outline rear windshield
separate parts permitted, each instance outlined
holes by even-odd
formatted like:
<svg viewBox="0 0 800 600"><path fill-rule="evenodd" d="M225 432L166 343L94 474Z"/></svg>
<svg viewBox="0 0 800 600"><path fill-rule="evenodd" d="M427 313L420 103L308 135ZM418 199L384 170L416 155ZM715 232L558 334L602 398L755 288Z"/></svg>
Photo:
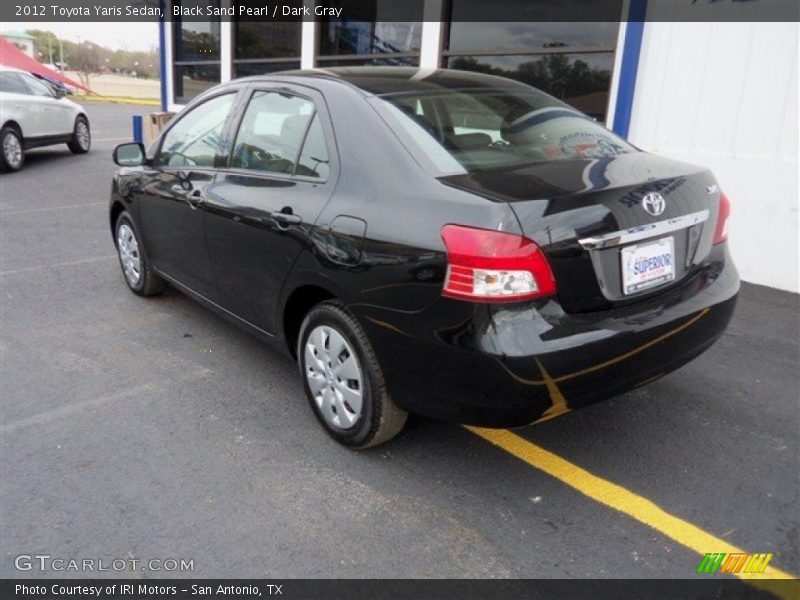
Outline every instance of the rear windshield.
<svg viewBox="0 0 800 600"><path fill-rule="evenodd" d="M549 96L533 89L528 92L499 90L450 90L446 92L407 93L381 96L371 100L382 109L390 126L414 155L421 153L441 176L520 167L535 163L582 158L592 159L617 155L636 151L632 146L585 115Z"/></svg>

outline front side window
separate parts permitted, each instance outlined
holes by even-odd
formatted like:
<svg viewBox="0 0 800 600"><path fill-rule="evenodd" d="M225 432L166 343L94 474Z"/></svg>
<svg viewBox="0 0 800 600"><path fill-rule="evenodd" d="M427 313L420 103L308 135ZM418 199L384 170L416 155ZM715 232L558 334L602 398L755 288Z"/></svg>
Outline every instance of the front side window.
<svg viewBox="0 0 800 600"><path fill-rule="evenodd" d="M36 96L53 97L52 91L50 87L33 77L26 75L19 76L22 78L26 86L30 89L30 93Z"/></svg>
<svg viewBox="0 0 800 600"><path fill-rule="evenodd" d="M307 131L314 115L314 104L309 100L289 94L278 92L257 91L252 96L241 123L236 139L231 163L231 167L290 175L295 172L295 165Z"/></svg>
<svg viewBox="0 0 800 600"><path fill-rule="evenodd" d="M165 135L156 163L163 166L178 167L192 166L213 168L223 129L234 102L235 92L214 97L194 108L175 123Z"/></svg>
<svg viewBox="0 0 800 600"><path fill-rule="evenodd" d="M593 159L634 152L633 147L583 114L541 92L513 92L505 90L454 90L446 93L429 93L389 95L373 100L389 114L388 122L413 150L423 153L442 175L515 168L537 163L573 159Z"/></svg>

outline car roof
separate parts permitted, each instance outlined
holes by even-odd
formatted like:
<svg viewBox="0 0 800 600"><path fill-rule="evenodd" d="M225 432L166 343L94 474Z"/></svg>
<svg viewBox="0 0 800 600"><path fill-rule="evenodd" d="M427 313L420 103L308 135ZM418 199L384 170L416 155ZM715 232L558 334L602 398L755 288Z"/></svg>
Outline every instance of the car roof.
<svg viewBox="0 0 800 600"><path fill-rule="evenodd" d="M14 72L19 73L25 73L27 72L16 68L10 67L4 65L0 65L0 71Z"/></svg>
<svg viewBox="0 0 800 600"><path fill-rule="evenodd" d="M366 95L380 95L416 92L435 92L457 89L515 89L521 91L532 89L528 85L502 77L480 73L450 69L436 69L394 66L396 67L340 67L285 71L266 75L252 76L239 81L268 81L277 79L290 80L322 80L344 83L359 90Z"/></svg>

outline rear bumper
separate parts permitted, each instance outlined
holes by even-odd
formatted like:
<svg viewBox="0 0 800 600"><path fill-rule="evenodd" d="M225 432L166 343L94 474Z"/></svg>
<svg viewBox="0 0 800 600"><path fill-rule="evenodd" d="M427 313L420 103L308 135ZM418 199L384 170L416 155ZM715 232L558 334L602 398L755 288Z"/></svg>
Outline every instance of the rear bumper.
<svg viewBox="0 0 800 600"><path fill-rule="evenodd" d="M408 411L450 421L490 427L520 426L606 399L653 380L685 364L709 348L724 331L732 315L739 287L738 276L724 245L714 249L709 261L698 271L668 291L646 301L614 310L583 314L566 314L556 300L510 305L475 304L440 298L421 312L406 314L358 305L350 307L366 329L383 368L389 391L397 404Z"/></svg>

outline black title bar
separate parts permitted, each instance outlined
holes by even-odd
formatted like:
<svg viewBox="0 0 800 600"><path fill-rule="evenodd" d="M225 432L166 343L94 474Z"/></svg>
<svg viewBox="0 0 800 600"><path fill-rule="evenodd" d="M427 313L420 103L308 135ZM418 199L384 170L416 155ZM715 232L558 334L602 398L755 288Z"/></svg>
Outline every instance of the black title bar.
<svg viewBox="0 0 800 600"><path fill-rule="evenodd" d="M604 600L631 598L639 600L663 600L705 598L744 600L767 598L798 598L798 580L754 580L753 585L731 578L699 576L695 579L677 580L550 580L301 580L205 580L87 579L55 580L51 579L3 580L0 584L0 599L13 600L162 600L213 599L232 598L238 600L273 599L326 599L417 600L429 598L466 600L471 598L512 600L517 599L556 600L562 598Z"/></svg>
<svg viewBox="0 0 800 600"><path fill-rule="evenodd" d="M612 22L632 20L702 22L791 22L800 20L800 2L796 0L628 0L481 0L341 0L231 0L227 2L212 0L1 0L0 5L0 22L40 21L77 22L183 21L236 20L244 21L293 22L323 19L354 21L379 21L531 22Z"/></svg>

